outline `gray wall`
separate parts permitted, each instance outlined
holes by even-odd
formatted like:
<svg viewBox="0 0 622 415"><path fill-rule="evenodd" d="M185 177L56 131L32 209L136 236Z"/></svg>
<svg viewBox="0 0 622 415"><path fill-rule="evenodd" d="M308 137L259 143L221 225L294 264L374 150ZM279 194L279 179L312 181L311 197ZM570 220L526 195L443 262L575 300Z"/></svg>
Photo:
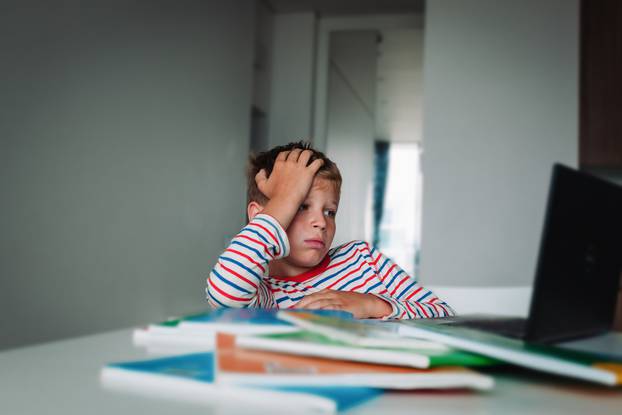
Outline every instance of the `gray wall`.
<svg viewBox="0 0 622 415"><path fill-rule="evenodd" d="M315 17L311 12L274 15L272 55L272 75L270 97L268 145L266 149L291 142L310 138L312 125L313 82L315 35Z"/></svg>
<svg viewBox="0 0 622 415"><path fill-rule="evenodd" d="M63 2L63 7L51 2L3 3L0 10L0 195L0 348L127 326L204 308L205 277L227 238L242 225L244 214L244 188L243 167L248 151L253 20L252 1L103 1Z"/></svg>
<svg viewBox="0 0 622 415"><path fill-rule="evenodd" d="M431 0L426 5L424 59L424 147L423 162L424 184L422 244L422 279L429 285L513 285L532 284L551 166L556 161L576 166L578 141L578 0L528 0L519 2L507 0Z"/></svg>

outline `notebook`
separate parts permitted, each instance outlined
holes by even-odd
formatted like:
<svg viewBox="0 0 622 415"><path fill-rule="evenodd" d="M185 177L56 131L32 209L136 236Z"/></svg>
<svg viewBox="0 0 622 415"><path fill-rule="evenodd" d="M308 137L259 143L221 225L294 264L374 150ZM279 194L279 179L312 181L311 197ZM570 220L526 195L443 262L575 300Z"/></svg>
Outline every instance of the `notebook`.
<svg viewBox="0 0 622 415"><path fill-rule="evenodd" d="M619 287L622 261L622 187L591 175L556 163L553 168L546 213L529 313L527 319L468 315L436 320L439 324L463 327L486 331L524 340L530 343L554 344L576 350L591 352L616 358L622 357L622 334L611 332Z"/></svg>

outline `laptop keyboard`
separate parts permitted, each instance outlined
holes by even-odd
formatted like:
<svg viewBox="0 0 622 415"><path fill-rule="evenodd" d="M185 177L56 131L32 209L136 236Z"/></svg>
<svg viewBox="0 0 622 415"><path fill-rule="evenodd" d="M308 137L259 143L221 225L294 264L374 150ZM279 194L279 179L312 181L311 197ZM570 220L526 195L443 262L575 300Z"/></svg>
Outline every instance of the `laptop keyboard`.
<svg viewBox="0 0 622 415"><path fill-rule="evenodd" d="M522 318L476 318L472 319L466 319L447 323L447 325L467 328L471 328L519 339L523 338L526 320Z"/></svg>

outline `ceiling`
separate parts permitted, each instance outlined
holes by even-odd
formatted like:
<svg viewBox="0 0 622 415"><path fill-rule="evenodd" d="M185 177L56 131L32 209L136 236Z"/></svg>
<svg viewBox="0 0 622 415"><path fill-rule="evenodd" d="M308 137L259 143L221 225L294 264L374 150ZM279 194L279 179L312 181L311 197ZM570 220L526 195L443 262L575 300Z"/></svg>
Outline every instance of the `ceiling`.
<svg viewBox="0 0 622 415"><path fill-rule="evenodd" d="M263 0L271 9L275 13L287 13L308 12L312 11L322 16L352 14L377 14L400 13L422 13L424 9L425 0Z"/></svg>

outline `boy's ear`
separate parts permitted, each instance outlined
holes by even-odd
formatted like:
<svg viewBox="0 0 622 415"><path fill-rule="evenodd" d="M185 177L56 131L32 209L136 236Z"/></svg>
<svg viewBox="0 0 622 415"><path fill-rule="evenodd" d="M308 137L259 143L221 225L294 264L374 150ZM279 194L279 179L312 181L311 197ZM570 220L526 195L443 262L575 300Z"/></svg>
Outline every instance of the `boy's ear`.
<svg viewBox="0 0 622 415"><path fill-rule="evenodd" d="M250 221L258 214L262 211L264 207L256 201L252 201L248 204L247 208L247 212L248 220Z"/></svg>

